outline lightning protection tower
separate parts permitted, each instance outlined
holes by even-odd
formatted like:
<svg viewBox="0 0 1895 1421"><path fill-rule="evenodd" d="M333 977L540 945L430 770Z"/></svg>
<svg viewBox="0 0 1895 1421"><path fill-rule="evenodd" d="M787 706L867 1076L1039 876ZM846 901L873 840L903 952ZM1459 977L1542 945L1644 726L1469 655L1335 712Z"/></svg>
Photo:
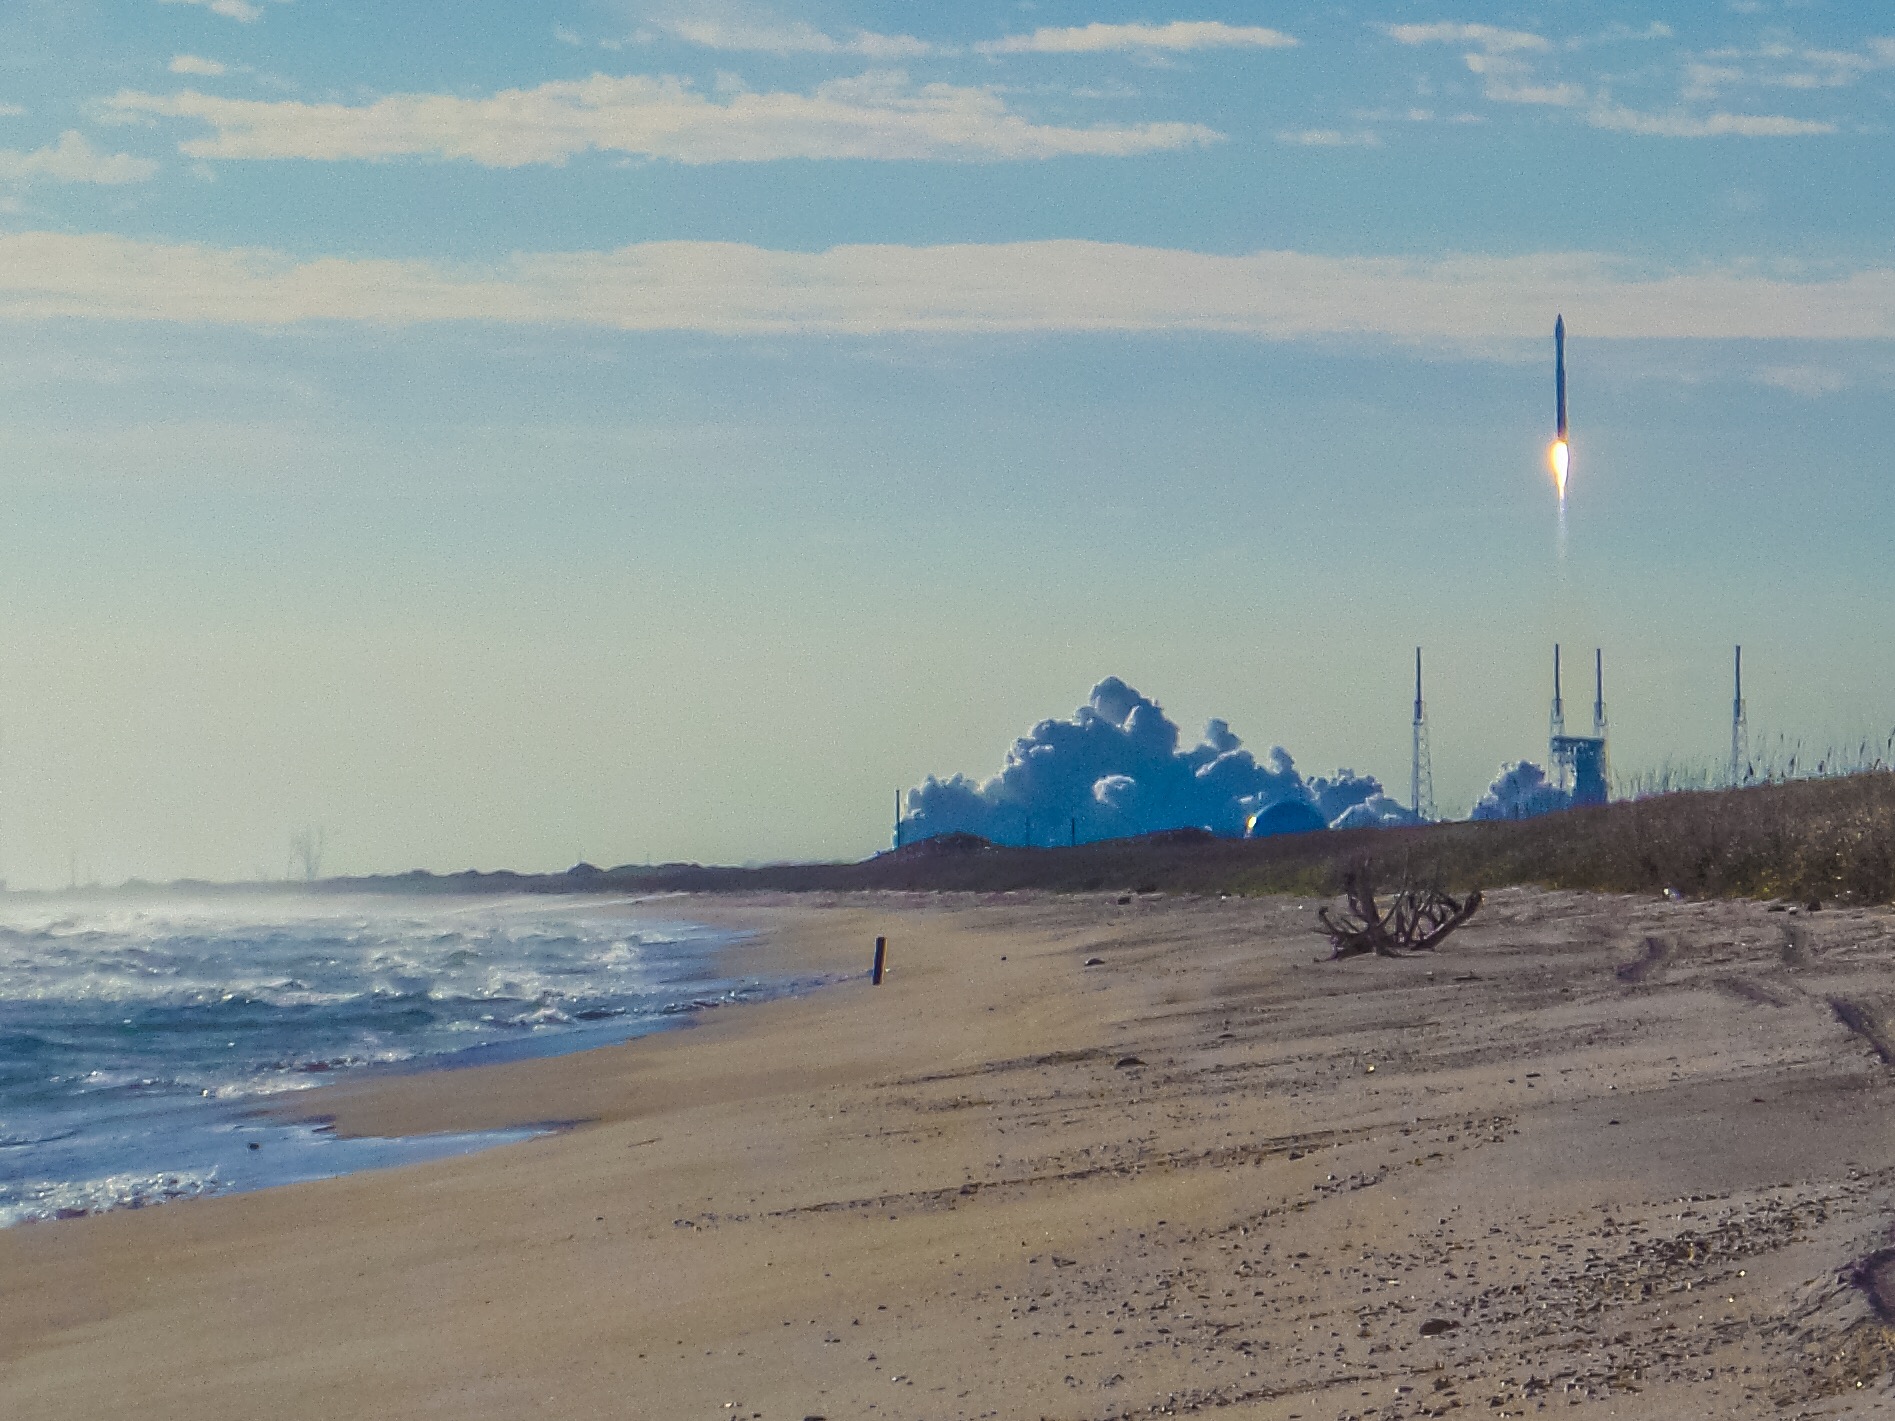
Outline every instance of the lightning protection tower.
<svg viewBox="0 0 1895 1421"><path fill-rule="evenodd" d="M1549 756L1555 771L1557 787L1562 791L1568 788L1567 772L1569 767L1557 748L1565 738L1563 701L1561 691L1561 661L1559 644L1554 645L1554 661L1553 696L1549 723Z"/></svg>
<svg viewBox="0 0 1895 1421"><path fill-rule="evenodd" d="M1747 708L1742 690L1741 668L1741 645L1734 648L1734 691L1728 783L1734 788L1743 782L1749 757L1748 746Z"/></svg>
<svg viewBox="0 0 1895 1421"><path fill-rule="evenodd" d="M1603 693L1602 649L1595 648L1595 696L1591 744L1575 745L1575 774L1574 787L1575 803L1604 803L1609 799L1608 722Z"/></svg>
<svg viewBox="0 0 1895 1421"><path fill-rule="evenodd" d="M1595 679L1596 691L1593 712L1593 737L1602 741L1607 738L1607 718L1603 694L1602 650L1595 648Z"/></svg>
<svg viewBox="0 0 1895 1421"><path fill-rule="evenodd" d="M1422 667L1421 648L1417 647L1415 664L1415 696L1413 708L1413 755L1411 777L1411 805L1416 816L1427 823L1436 819L1433 791L1429 734L1422 691Z"/></svg>

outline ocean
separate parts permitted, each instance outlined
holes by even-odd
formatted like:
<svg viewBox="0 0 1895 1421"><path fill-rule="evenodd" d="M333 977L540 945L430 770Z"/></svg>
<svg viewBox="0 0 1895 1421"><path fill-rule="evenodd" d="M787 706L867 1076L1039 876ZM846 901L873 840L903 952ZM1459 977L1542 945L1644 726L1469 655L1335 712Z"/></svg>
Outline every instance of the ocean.
<svg viewBox="0 0 1895 1421"><path fill-rule="evenodd" d="M719 1004L777 995L809 984L722 976L719 951L734 935L667 916L663 901L292 896L265 893L247 898L0 896L0 1226L285 1183L457 1153L533 1135L534 1128L390 1140L341 1140L320 1124L287 1123L258 1112L258 1104L356 1072L460 1065L573 1050L626 1039Z"/></svg>

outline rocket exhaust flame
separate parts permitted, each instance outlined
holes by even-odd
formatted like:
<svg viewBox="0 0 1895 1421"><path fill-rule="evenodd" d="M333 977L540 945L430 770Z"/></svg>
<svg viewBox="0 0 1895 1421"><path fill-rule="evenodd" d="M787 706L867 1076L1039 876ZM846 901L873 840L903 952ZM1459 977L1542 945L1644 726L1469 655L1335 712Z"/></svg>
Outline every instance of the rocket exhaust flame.
<svg viewBox="0 0 1895 1421"><path fill-rule="evenodd" d="M1569 445L1565 439L1557 439L1549 446L1548 457L1558 496L1563 501L1566 495L1566 489L1570 459Z"/></svg>

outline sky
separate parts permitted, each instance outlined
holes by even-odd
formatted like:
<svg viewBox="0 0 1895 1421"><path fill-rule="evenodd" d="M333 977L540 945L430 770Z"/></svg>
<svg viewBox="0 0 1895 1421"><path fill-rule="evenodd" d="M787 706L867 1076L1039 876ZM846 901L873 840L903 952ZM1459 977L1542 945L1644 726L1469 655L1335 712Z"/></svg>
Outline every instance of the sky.
<svg viewBox="0 0 1895 1421"><path fill-rule="evenodd" d="M857 856L887 845L894 792L931 774L991 774L1012 739L1117 674L1191 732L1215 715L1259 752L1281 743L1308 774L1351 767L1407 796L1412 649L1425 646L1437 802L1465 813L1502 761L1544 753L1552 644L1604 651L1616 770L1719 761L1728 739L1730 646L1743 642L1752 736L1835 744L1895 727L1889 418L1895 385L1895 21L1843 3L1614 4L894 3L412 0L12 0L0 10L0 876L21 887L88 879L282 876L295 833L320 827L330 873ZM1563 549L1547 469L1554 313L1567 321L1574 463Z"/></svg>

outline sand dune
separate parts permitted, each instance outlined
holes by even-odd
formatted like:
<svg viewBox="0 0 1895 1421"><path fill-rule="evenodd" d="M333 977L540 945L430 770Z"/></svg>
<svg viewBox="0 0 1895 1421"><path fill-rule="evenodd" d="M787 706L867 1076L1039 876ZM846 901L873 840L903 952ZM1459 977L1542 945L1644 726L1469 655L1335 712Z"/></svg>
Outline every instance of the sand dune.
<svg viewBox="0 0 1895 1421"><path fill-rule="evenodd" d="M874 933L890 936L890 980L851 979L808 998L712 1013L694 1030L567 1058L340 1086L309 1097L344 1130L373 1133L585 1119L550 1137L449 1162L0 1233L0 1414L27 1417L388 1417L1105 1418L1201 1412L1260 1418L1577 1415L1651 1418L1872 1415L1893 1407L1889 1242L1895 1235L1895 1093L1876 1038L1895 989L1895 921L1881 911L1774 914L1755 904L1695 904L1505 890L1435 958L1320 963L1310 902L946 896L704 901L702 916L760 928L750 965L799 971L865 970Z"/></svg>

